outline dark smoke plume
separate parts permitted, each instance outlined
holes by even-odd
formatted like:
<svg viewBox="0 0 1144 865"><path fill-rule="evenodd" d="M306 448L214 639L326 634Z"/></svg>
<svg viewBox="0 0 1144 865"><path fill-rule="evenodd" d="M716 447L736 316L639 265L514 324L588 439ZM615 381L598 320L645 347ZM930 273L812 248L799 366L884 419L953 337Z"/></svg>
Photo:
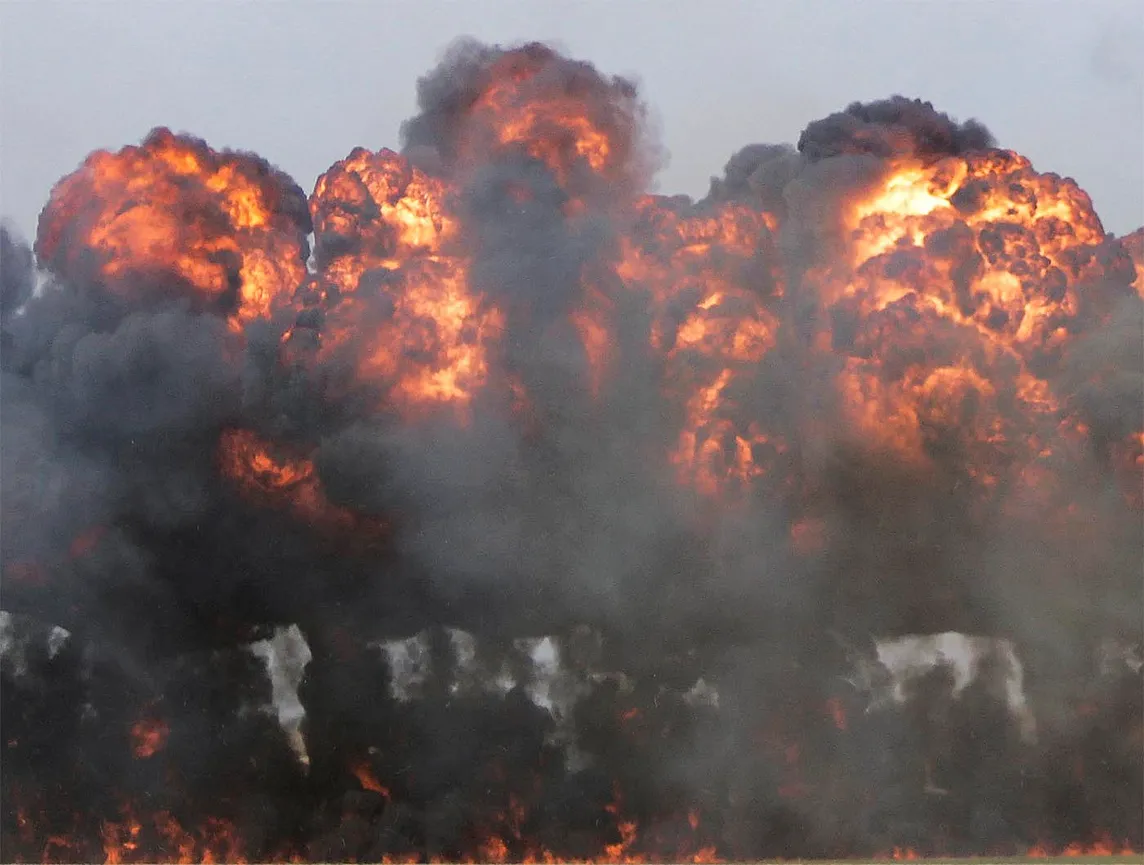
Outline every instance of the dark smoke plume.
<svg viewBox="0 0 1144 865"><path fill-rule="evenodd" d="M814 162L839 156L866 154L880 158L908 155L928 159L957 155L992 148L996 143L990 132L976 120L959 123L934 108L931 103L896 95L889 99L866 103L853 102L846 110L809 124L799 138L798 149L808 161Z"/></svg>

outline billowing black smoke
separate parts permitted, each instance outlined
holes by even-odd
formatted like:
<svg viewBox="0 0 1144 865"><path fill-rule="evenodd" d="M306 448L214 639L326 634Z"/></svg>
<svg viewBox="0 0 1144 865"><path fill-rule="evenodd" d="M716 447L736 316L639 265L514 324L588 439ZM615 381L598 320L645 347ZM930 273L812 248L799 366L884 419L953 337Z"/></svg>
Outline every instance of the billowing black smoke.
<svg viewBox="0 0 1144 865"><path fill-rule="evenodd" d="M995 146L995 140L986 128L974 120L958 123L945 114L935 110L931 103L895 96L889 99L866 103L852 103L846 110L809 124L800 137L797 148L809 161L814 162L843 155L867 154L881 158L908 155L929 159L987 149Z"/></svg>
<svg viewBox="0 0 1144 865"><path fill-rule="evenodd" d="M929 161L991 149L989 132L898 96L809 124L796 148L754 144L734 154L704 200L664 199L653 214L634 206L659 159L636 88L536 44L512 50L463 42L418 87L420 112L402 130L410 162L451 184L470 288L504 318L489 377L528 395L523 410L496 386L476 393L464 423L448 412L403 416L361 386L352 373L374 327L393 316L393 273L369 273L353 297L360 328L334 351L319 350L347 309L337 293L308 278L289 307L241 328L158 282L145 310L66 268L40 273L26 244L2 231L2 440L3 692L3 859L93 860L143 826L126 855L149 861L176 854L153 815L166 812L200 845L250 859L517 858L546 849L559 857L689 857L708 847L727 859L867 855L907 846L926 853L1002 853L1106 838L1141 849L1142 690L1129 662L1093 678L1099 640L1141 640L1141 514L1125 503L1114 447L1144 424L1141 304L1130 259L1111 238L1069 275L1090 296L1036 360L1040 374L1096 442L1057 453L1046 500L1028 500L1009 474L1027 440L1054 442L1059 415L1024 418L1014 360L982 349L972 328L935 317L907 296L874 315L816 299L822 274L837 264L842 203L904 155ZM665 213L698 218L739 203L776 215L778 230L757 230L754 255L711 254L719 278L743 289L773 321L774 344L761 360L741 361L719 411L737 431L762 429L750 447L774 468L744 484L735 508L709 507L665 460L686 420L677 390L707 386L728 363L690 344L683 325L704 290L703 275L665 302L635 275L611 269L625 242L674 267L691 253L663 240ZM865 697L846 682L849 645L877 636L948 631L1009 637L1018 644L1041 729L1036 745L1022 740L987 674L953 699L941 664L899 711L864 714ZM956 417L927 421L927 471L864 444L836 384L849 359L878 356L887 381L918 365L972 367L997 385L990 401L963 400ZM329 504L380 530L339 533L245 497L218 471L219 437L245 429L310 458ZM504 100L575 102L614 143L610 163L592 166L559 125L532 127L558 157L497 136L477 104L501 80L523 80ZM984 265L974 238L953 229L894 260L903 271L941 260L967 286ZM573 314L596 303L610 310L612 361L601 385ZM319 230L314 245L319 270L366 241ZM1095 521L1086 546L1048 520L1073 502ZM294 624L309 652L266 665L264 649ZM303 668L299 714L284 722L284 682ZM1000 479L984 501L970 462ZM297 204L301 191L277 174L283 200ZM967 433L995 424L987 452ZM712 315L738 316L734 297ZM792 526L819 533L808 548Z"/></svg>

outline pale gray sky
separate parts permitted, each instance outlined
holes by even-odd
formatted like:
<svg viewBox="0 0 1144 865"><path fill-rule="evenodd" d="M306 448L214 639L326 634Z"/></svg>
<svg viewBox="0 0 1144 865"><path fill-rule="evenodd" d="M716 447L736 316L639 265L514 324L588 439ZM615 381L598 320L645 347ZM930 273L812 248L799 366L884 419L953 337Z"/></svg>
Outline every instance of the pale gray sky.
<svg viewBox="0 0 1144 865"><path fill-rule="evenodd" d="M1091 193L1108 230L1124 233L1144 223L1144 3L1139 0L986 0L982 2L855 0L828 2L617 0L402 2L4 2L0 4L0 210L30 238L52 183L75 168L90 150L134 144L156 124L192 132L213 144L254 150L287 171L309 192L317 175L355 146L397 148L399 123L414 112L415 83L453 38L464 34L499 43L546 39L609 73L635 76L655 113L672 159L658 181L661 191L701 194L732 152L749 142L794 142L806 123L858 101L900 94L927 99L959 119L977 117L1007 146L1029 156L1037 168L1073 176Z"/></svg>

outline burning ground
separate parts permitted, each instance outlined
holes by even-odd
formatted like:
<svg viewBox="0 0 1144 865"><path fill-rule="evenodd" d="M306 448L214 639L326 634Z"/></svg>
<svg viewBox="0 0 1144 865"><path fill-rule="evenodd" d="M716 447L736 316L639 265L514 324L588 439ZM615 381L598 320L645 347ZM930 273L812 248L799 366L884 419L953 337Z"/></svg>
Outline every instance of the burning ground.
<svg viewBox="0 0 1144 865"><path fill-rule="evenodd" d="M4 860L705 860L771 857L1141 850L1144 713L1138 666L1108 663L1099 646L1141 641L1144 451L1144 234L1110 237L1080 187L997 146L986 129L905 97L854 106L808 125L797 145L751 145L733 154L703 201L647 193L661 156L635 86L537 45L505 49L462 41L417 86L420 113L404 125L402 151L355 149L305 192L262 159L159 129L137 146L95 154L51 191L32 251L5 231L2 286L3 848ZM880 637L945 631L1008 637L1018 647L1039 737L1021 739L986 668L955 701L938 666L898 711L866 712L867 697L847 684L847 646Z"/></svg>

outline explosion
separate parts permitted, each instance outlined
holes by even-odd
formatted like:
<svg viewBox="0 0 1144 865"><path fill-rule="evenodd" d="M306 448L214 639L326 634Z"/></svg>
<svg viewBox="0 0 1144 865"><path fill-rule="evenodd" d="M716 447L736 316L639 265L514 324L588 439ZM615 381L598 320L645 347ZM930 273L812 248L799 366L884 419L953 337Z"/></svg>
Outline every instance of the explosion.
<svg viewBox="0 0 1144 865"><path fill-rule="evenodd" d="M43 214L36 246L37 258L65 278L105 285L110 291L131 297L142 286L182 286L205 306L232 315L239 323L268 314L277 297L292 292L304 275L310 219L295 184L255 155L214 152L204 142L158 128L139 147L126 147L118 153L97 152L53 190L50 205Z"/></svg>
<svg viewBox="0 0 1144 865"><path fill-rule="evenodd" d="M444 205L447 192L443 183L410 166L401 156L388 150L373 154L359 148L319 178L312 199L319 265L315 295L325 301L325 324L321 336L323 354L330 358L349 353L356 380L380 386L382 406L403 406L407 411L420 404L466 404L487 375L486 345L500 324L495 309L484 307L468 288L464 259L456 247L457 222ZM393 307L376 324L375 337L362 346L356 343L364 319L370 320L379 295Z"/></svg>
<svg viewBox="0 0 1144 865"><path fill-rule="evenodd" d="M648 192L660 156L636 87L538 44L505 49L462 41L418 85L419 113L404 125L401 151L357 147L318 178L310 197L264 160L161 129L118 153L96 152L51 191L32 252L3 232L3 443L3 849L9 861L708 861L813 857L1139 852L1144 721L1140 682L1144 468L1144 234L1110 236L1079 186L997 146L986 129L902 96L852 107L808 126L796 146L745 146L700 201ZM922 652L924 646L965 646L965 657Z"/></svg>

